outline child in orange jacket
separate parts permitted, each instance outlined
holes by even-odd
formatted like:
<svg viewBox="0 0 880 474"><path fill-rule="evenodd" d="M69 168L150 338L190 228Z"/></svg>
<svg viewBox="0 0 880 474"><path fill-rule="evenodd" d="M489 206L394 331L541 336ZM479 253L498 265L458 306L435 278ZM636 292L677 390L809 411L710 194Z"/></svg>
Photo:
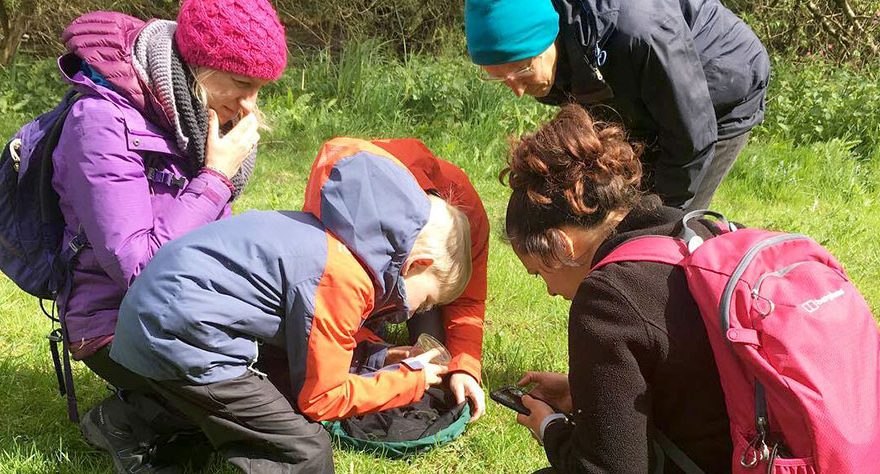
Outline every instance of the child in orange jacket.
<svg viewBox="0 0 880 474"><path fill-rule="evenodd" d="M434 306L449 304L461 295L471 276L471 237L466 216L440 198L426 194L406 167L382 148L367 142L339 139L325 144L313 167L306 192L309 212L252 211L204 227L163 246L129 291L122 305L110 358L143 379L159 399L186 414L230 461L246 470L257 462L293 472L331 472L328 435L312 421L344 418L407 405L422 398L426 385L439 383L447 368L432 363L430 352L365 376L348 373L358 331L365 323L381 319L397 321ZM263 345L285 352L289 376L288 399L255 366ZM110 413L99 410L97 416L84 421L84 430L100 441L107 441L119 431Z"/></svg>
<svg viewBox="0 0 880 474"><path fill-rule="evenodd" d="M449 304L416 315L407 321L411 344L421 332L430 334L444 343L454 358L448 366L450 374L449 384L458 404L468 398L473 406L471 421L475 421L485 413L485 395L480 385L481 377L481 357L487 283L487 266L489 231L488 219L480 197L465 173L455 165L436 156L417 138L374 140L370 142L388 152L407 167L414 176L423 190L437 195L466 214L470 225L471 253L473 271L471 279L461 296ZM369 329L365 328L359 338L369 337ZM310 203L307 196L306 207Z"/></svg>

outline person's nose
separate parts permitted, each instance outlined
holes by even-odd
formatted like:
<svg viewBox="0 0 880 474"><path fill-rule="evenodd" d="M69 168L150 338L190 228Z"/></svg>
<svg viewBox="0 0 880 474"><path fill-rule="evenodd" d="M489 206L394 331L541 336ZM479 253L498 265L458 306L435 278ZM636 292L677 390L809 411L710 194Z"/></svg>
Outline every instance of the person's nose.
<svg viewBox="0 0 880 474"><path fill-rule="evenodd" d="M241 115L247 115L256 110L257 98L258 93L255 91L243 96L239 100L239 105L242 110L243 114Z"/></svg>
<svg viewBox="0 0 880 474"><path fill-rule="evenodd" d="M517 80L509 78L505 80L505 84L511 89L518 98L523 96L525 91L525 87Z"/></svg>

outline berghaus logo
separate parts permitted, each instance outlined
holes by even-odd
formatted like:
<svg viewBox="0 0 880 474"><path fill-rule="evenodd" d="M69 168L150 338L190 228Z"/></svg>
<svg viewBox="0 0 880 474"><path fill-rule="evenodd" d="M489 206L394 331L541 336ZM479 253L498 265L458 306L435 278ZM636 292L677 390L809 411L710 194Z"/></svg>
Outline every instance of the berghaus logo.
<svg viewBox="0 0 880 474"><path fill-rule="evenodd" d="M800 305L802 309L809 313L812 313L818 310L821 306L834 300L844 295L845 293L843 289L838 290L825 295L818 299L812 299L806 301Z"/></svg>

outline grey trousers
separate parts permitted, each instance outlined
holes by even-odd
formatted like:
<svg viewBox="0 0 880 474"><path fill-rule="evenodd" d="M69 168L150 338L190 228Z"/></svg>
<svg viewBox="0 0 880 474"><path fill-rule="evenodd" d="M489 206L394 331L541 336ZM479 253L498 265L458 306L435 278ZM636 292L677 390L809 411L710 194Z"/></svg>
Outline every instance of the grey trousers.
<svg viewBox="0 0 880 474"><path fill-rule="evenodd" d="M716 144L713 160L708 164L699 187L686 210L707 209L710 205L717 188L729 172L742 150L748 142L750 132L725 140L719 140Z"/></svg>

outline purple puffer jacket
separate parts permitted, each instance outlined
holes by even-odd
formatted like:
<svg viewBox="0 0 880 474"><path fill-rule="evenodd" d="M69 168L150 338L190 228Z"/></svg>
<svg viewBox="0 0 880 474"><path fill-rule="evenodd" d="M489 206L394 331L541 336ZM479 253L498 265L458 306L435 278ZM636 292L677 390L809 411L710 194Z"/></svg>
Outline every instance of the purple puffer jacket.
<svg viewBox="0 0 880 474"><path fill-rule="evenodd" d="M112 339L119 306L128 287L163 244L196 228L230 214L230 189L220 176L204 170L193 176L187 172L187 160L177 148L170 123L155 98L141 82L131 63L132 44L146 23L129 16L107 12L94 12L75 20L62 35L70 53L58 59L63 78L84 95L71 109L53 156L54 171L53 185L60 197L60 205L66 224L63 246L79 232L84 232L89 245L80 252L73 270L73 284L59 298L59 308L65 316L71 350L77 359L86 358ZM80 58L85 60L112 84L112 89L97 84L80 72Z"/></svg>

